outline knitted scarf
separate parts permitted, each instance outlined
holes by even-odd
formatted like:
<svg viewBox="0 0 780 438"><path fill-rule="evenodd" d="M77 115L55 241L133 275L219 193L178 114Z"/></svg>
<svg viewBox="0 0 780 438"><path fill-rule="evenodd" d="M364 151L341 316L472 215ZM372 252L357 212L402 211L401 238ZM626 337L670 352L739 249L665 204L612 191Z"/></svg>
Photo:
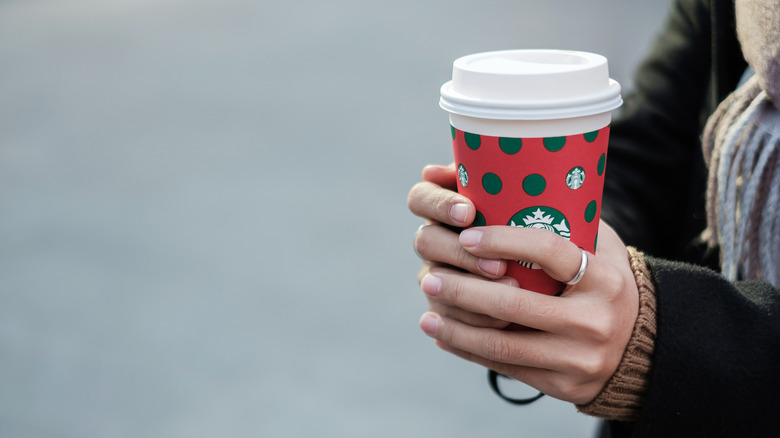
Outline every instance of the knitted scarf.
<svg viewBox="0 0 780 438"><path fill-rule="evenodd" d="M722 102L707 122L702 139L704 156L709 165L707 200L708 228L704 235L712 247L719 246L721 251L721 266L723 275L730 280L764 279L777 287L780 283L780 0L736 0L737 33L745 58L754 74Z"/></svg>

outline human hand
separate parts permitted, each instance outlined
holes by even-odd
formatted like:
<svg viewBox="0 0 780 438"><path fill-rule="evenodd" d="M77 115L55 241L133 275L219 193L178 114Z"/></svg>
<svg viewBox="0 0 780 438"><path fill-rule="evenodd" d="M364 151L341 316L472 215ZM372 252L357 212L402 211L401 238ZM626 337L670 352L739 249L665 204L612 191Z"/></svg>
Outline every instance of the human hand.
<svg viewBox="0 0 780 438"><path fill-rule="evenodd" d="M444 350L530 385L550 396L577 404L586 404L597 396L618 367L632 332L638 311L638 293L625 246L611 227L602 222L599 231L599 247L596 255L588 254L589 262L584 277L575 285L567 287L561 296L553 297L482 279L474 275L436 266L430 269L421 280L421 287L432 302L524 326L523 330L503 330L473 326L435 311L427 312L420 320L421 327ZM551 277L564 282L573 278L581 263L581 250L574 244L545 230L500 226L471 228L460 233L460 244L474 257L522 260L538 263Z"/></svg>
<svg viewBox="0 0 780 438"><path fill-rule="evenodd" d="M455 191L457 174L454 164L447 166L427 165L423 170L423 181L415 185L411 190L408 197L408 206L412 213L426 219L426 223L417 232L414 242L415 251L423 260L423 265L418 275L418 283L433 267L447 267L466 271L510 285L517 285L516 280L503 276L506 271L506 260L476 257L463 248L458 239L459 230L471 224L476 214L476 210L472 202ZM509 325L509 323L451 306L439 300L429 300L430 311L473 326L503 328Z"/></svg>

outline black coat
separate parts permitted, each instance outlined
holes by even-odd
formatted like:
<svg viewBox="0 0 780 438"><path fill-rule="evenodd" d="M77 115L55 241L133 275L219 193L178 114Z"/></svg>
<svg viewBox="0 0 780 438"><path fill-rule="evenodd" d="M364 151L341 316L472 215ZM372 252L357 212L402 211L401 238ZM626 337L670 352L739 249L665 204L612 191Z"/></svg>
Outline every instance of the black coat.
<svg viewBox="0 0 780 438"><path fill-rule="evenodd" d="M780 292L766 282L727 282L717 272L717 252L708 252L697 238L706 226L705 206L706 170L699 140L707 117L736 86L746 67L735 33L733 0L678 0L673 3L667 25L636 75L636 90L629 96L612 126L602 218L614 227L625 242L646 252L657 291L657 338L648 392L637 423L611 423L612 436L657 437L686 436L727 437L780 436Z"/></svg>

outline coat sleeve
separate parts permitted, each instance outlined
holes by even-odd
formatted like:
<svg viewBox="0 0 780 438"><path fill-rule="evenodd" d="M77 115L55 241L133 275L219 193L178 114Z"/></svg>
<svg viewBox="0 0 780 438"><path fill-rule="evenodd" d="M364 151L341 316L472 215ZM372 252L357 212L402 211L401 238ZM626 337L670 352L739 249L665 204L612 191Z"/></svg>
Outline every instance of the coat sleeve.
<svg viewBox="0 0 780 438"><path fill-rule="evenodd" d="M673 3L664 29L659 35L648 56L639 66L635 80L635 89L625 97L625 102L611 129L602 217L608 223L613 226L626 243L652 255L678 259L690 243L705 227L704 200L706 171L701 152L700 134L708 113L706 102L711 99L712 63L712 24L710 20L710 2L681 0Z"/></svg>
<svg viewBox="0 0 780 438"><path fill-rule="evenodd" d="M656 287L657 315L657 336L649 385L639 419L633 426L635 437L678 436L780 436L780 420L778 416L780 385L780 291L765 282L730 282L714 271L678 262L647 258Z"/></svg>

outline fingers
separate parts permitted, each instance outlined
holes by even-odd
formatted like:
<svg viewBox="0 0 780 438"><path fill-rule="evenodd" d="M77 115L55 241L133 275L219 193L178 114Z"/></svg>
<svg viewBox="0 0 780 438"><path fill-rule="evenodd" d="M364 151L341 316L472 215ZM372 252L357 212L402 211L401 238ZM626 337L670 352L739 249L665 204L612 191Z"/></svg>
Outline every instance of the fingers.
<svg viewBox="0 0 780 438"><path fill-rule="evenodd" d="M514 260L521 260L538 264L542 267L549 276L561 282L567 282L573 279L578 274L582 261L582 250L571 242L546 230L516 227L478 227L462 231L459 237L460 242L467 251L474 255L479 257ZM591 271L598 269L597 263L593 263L593 258L591 257L588 268L580 283L593 276Z"/></svg>
<svg viewBox="0 0 780 438"><path fill-rule="evenodd" d="M414 248L418 255L424 260L452 266L489 278L500 278L505 274L507 266L506 261L476 257L465 250L461 245L458 239L458 234L446 228L435 225L426 225L419 228L414 241Z"/></svg>
<svg viewBox="0 0 780 438"><path fill-rule="evenodd" d="M576 404L585 404L592 400L603 388L603 384L596 379L592 379L587 376L588 371L583 370L585 378L581 380L571 375L571 371L559 371L504 363L489 359L467 351L461 350L437 340L436 344L442 349L463 359L479 364L496 372L527 384L535 388L545 394L558 399L569 401Z"/></svg>
<svg viewBox="0 0 780 438"><path fill-rule="evenodd" d="M499 329L499 330L507 328L511 323L493 318L485 315L469 312L459 308L445 305L443 303L433 300L429 300L429 307L430 311L435 313L444 318L457 321L469 326L476 327Z"/></svg>
<svg viewBox="0 0 780 438"><path fill-rule="evenodd" d="M454 191L456 190L457 173L454 162L446 166L436 165L429 165L425 167L422 172L423 181L428 181L447 189Z"/></svg>
<svg viewBox="0 0 780 438"><path fill-rule="evenodd" d="M432 312L427 312L419 322L424 332L437 340L440 347L456 355L522 381L554 397L582 404L596 396L620 363L637 316L638 296L626 248L611 228L604 223L600 228L598 255L589 254L588 265L582 280L575 285L569 286L561 297L553 297L521 289L433 263L428 263L421 273L420 284L428 298ZM572 243L545 230L509 227L477 227L460 232L458 242L473 258L521 260L540 264L551 277L565 282L571 280L579 270L582 260L582 250ZM511 326L495 327L485 324L490 318L530 328L519 332ZM488 320L471 315L485 315Z"/></svg>
<svg viewBox="0 0 780 438"><path fill-rule="evenodd" d="M496 319L510 322L540 330L555 332L564 331L564 324L568 321L563 316L570 311L571 303L565 300L525 290L498 282L492 282L476 277L461 274L445 268L437 267L423 277L420 282L421 287L431 300L474 313L487 315Z"/></svg>
<svg viewBox="0 0 780 438"><path fill-rule="evenodd" d="M456 348L441 341L436 340L436 345L443 350L461 358L483 366L505 376L513 378L537 389L542 392L551 396L557 396L556 390L550 388L549 381L549 377L555 373L546 369L509 364L489 359L467 351Z"/></svg>
<svg viewBox="0 0 780 438"><path fill-rule="evenodd" d="M486 327L500 329L508 327L511 323L507 321L499 320L483 314L473 313L455 306L451 306L439 301L428 298L429 309L434 312L445 317L456 320L475 327ZM418 284L433 268L446 268L439 264L426 261L418 274ZM518 287L517 280L509 277L503 277L495 281L511 286Z"/></svg>
<svg viewBox="0 0 780 438"><path fill-rule="evenodd" d="M416 215L431 220L458 227L465 227L472 223L476 214L476 210L472 203L466 197L428 181L418 183L412 187L407 200L409 210Z"/></svg>
<svg viewBox="0 0 780 438"><path fill-rule="evenodd" d="M513 331L474 327L428 312L421 317L420 326L427 335L436 339L439 347L455 355L526 383L551 396L577 403L585 403L591 400L601 389L607 378L614 372L614 368L604 366L603 357L599 352L547 333L528 330L522 331Z"/></svg>
<svg viewBox="0 0 780 438"><path fill-rule="evenodd" d="M428 312L421 317L420 326L427 335L432 337L450 349L461 352L468 360L480 363L501 373L508 372L515 374L518 367L523 367L545 369L556 369L562 361L554 354L560 349L550 348L550 344L556 341L544 334L529 330L519 331L498 330L490 328L483 328L475 327Z"/></svg>

